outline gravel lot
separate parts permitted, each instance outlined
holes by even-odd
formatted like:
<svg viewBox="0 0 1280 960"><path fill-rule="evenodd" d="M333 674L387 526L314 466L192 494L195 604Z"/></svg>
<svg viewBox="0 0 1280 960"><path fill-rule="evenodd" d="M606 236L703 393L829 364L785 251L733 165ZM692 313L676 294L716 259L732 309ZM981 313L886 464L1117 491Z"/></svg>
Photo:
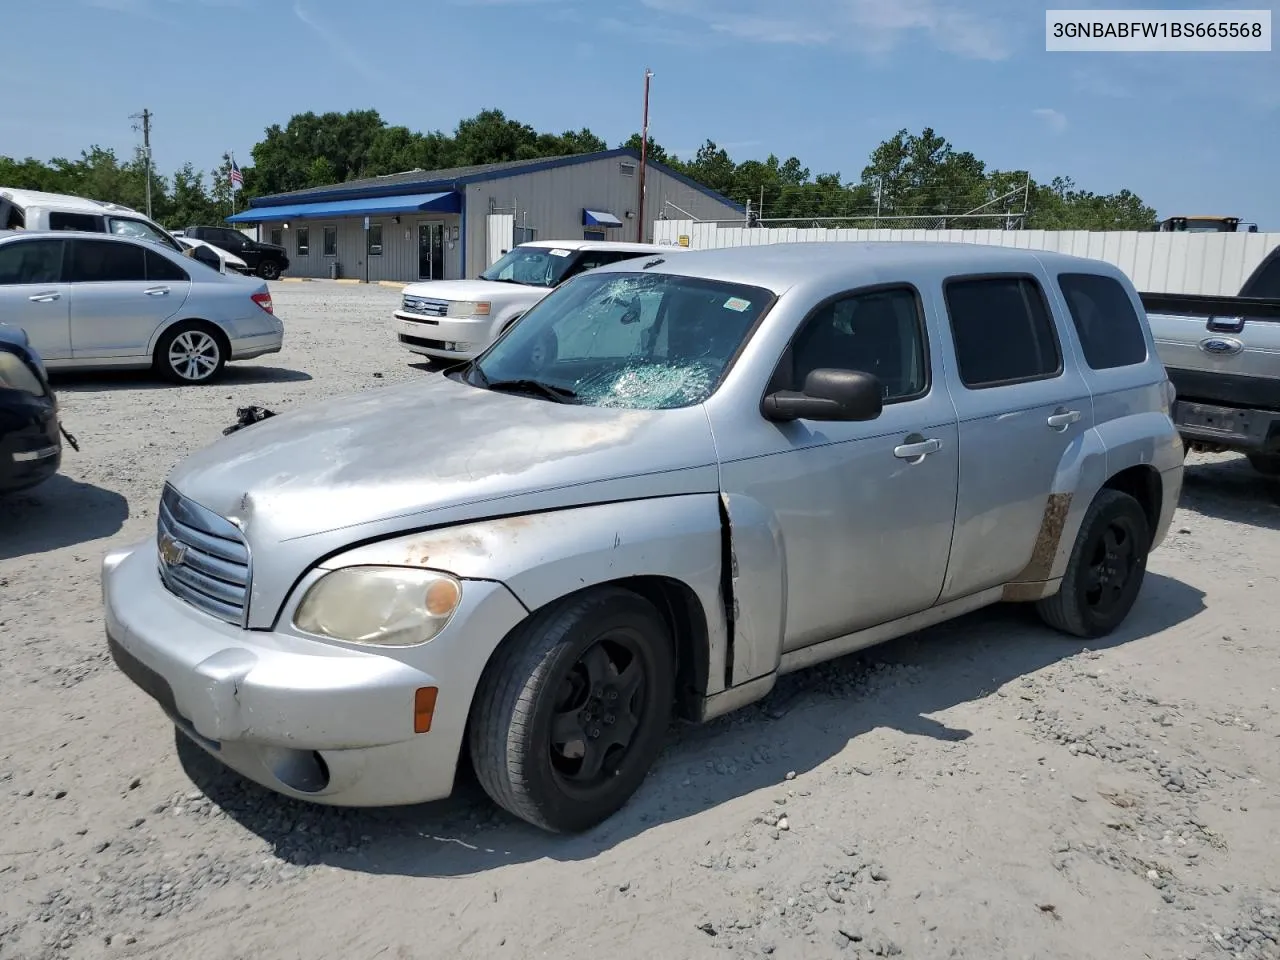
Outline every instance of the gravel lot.
<svg viewBox="0 0 1280 960"><path fill-rule="evenodd" d="M635 801L615 819L582 838L550 838L495 811L469 780L448 803L399 810L341 811L294 803L247 784L176 741L162 713L111 666L102 637L98 563L110 545L151 536L161 481L178 459L216 439L244 404L275 409L430 375L394 344L388 322L398 291L319 282L272 285L287 334L283 353L231 368L224 384L174 389L133 374L60 379L65 423L82 443L49 485L0 504L0 958L326 958L683 957L1130 958L1280 957L1280 660L1276 654L1280 496L1234 456L1191 456L1183 504L1127 627L1092 650L1043 629L1022 607L993 610L785 679L767 702L705 727L680 729Z"/></svg>

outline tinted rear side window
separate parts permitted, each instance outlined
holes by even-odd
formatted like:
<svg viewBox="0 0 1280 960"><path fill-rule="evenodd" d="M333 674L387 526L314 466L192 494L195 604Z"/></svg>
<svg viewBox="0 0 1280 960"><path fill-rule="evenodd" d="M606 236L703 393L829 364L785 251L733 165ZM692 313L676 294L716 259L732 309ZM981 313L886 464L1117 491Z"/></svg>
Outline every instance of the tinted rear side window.
<svg viewBox="0 0 1280 960"><path fill-rule="evenodd" d="M1280 252L1276 252L1268 259L1247 282L1241 293L1241 296L1280 299Z"/></svg>
<svg viewBox="0 0 1280 960"><path fill-rule="evenodd" d="M1040 286L1028 277L1009 276L947 281L945 295L962 383L972 389L984 388L1050 378L1061 374L1062 368L1060 349L1053 321Z"/></svg>
<svg viewBox="0 0 1280 960"><path fill-rule="evenodd" d="M143 248L133 243L89 240L76 240L73 244L72 261L69 282L111 282L146 281L146 276Z"/></svg>
<svg viewBox="0 0 1280 960"><path fill-rule="evenodd" d="M1059 283L1081 343L1088 367L1099 370L1143 363L1147 358L1147 348L1141 321L1122 285L1113 278L1088 274L1061 274Z"/></svg>
<svg viewBox="0 0 1280 960"><path fill-rule="evenodd" d="M190 280L189 275L179 266L173 263L161 254L151 250L145 250L146 280L153 281L180 282Z"/></svg>
<svg viewBox="0 0 1280 960"><path fill-rule="evenodd" d="M50 212L49 217L49 226L51 230L69 230L91 232L104 232L104 226L102 217L91 214L56 212Z"/></svg>

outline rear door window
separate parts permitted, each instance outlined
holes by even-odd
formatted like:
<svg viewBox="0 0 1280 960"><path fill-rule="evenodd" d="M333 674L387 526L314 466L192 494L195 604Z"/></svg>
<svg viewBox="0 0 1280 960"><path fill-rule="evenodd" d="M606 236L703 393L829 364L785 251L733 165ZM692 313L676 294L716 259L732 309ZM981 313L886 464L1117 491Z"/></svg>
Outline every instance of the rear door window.
<svg viewBox="0 0 1280 960"><path fill-rule="evenodd" d="M103 218L99 215L81 213L51 212L49 216L49 229L54 230L67 230L93 232L104 232Z"/></svg>
<svg viewBox="0 0 1280 960"><path fill-rule="evenodd" d="M1091 369L1100 370L1144 363L1147 358L1147 347L1141 321L1123 286L1113 278L1094 274L1060 274L1059 284L1080 340L1087 364Z"/></svg>
<svg viewBox="0 0 1280 960"><path fill-rule="evenodd" d="M145 259L146 279L150 282L180 282L189 281L190 277L180 266L171 262L168 258L153 250L145 250Z"/></svg>
<svg viewBox="0 0 1280 960"><path fill-rule="evenodd" d="M143 247L133 243L104 240L74 240L72 247L71 267L68 281L75 283L104 282L145 282L147 278Z"/></svg>
<svg viewBox="0 0 1280 960"><path fill-rule="evenodd" d="M61 278L64 241L48 239L17 240L0 246L0 285L35 285L60 283Z"/></svg>
<svg viewBox="0 0 1280 960"><path fill-rule="evenodd" d="M1040 285L1031 277L1011 275L948 280L943 289L955 345L961 382L970 389L982 389L1053 378L1063 372L1061 352L1052 316Z"/></svg>
<svg viewBox="0 0 1280 960"><path fill-rule="evenodd" d="M1280 299L1280 251L1277 251L1266 261L1248 281L1241 294L1243 296L1258 298Z"/></svg>

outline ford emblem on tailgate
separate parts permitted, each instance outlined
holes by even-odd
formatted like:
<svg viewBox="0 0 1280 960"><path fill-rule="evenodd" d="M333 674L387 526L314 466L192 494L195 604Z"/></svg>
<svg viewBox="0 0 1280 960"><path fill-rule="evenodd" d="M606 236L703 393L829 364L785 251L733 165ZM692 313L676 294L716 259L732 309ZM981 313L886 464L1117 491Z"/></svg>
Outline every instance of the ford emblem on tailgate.
<svg viewBox="0 0 1280 960"><path fill-rule="evenodd" d="M1199 341L1199 348L1204 352L1215 355L1226 356L1239 354L1244 348L1242 342L1233 338L1219 337L1211 337Z"/></svg>

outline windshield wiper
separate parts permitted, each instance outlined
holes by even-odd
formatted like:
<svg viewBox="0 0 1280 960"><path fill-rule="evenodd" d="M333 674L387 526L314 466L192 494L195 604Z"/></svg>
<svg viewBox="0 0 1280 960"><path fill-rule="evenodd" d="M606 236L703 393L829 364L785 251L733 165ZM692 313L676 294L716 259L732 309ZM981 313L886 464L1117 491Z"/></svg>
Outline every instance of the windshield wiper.
<svg viewBox="0 0 1280 960"><path fill-rule="evenodd" d="M551 384L532 378L502 380L487 383L487 388L494 391L520 391L537 393L547 398L560 403L576 402L578 396L576 392L571 389Z"/></svg>
<svg viewBox="0 0 1280 960"><path fill-rule="evenodd" d="M495 282L508 283L520 285L531 285L521 281L511 278L490 278L482 276L479 278L491 282Z"/></svg>

